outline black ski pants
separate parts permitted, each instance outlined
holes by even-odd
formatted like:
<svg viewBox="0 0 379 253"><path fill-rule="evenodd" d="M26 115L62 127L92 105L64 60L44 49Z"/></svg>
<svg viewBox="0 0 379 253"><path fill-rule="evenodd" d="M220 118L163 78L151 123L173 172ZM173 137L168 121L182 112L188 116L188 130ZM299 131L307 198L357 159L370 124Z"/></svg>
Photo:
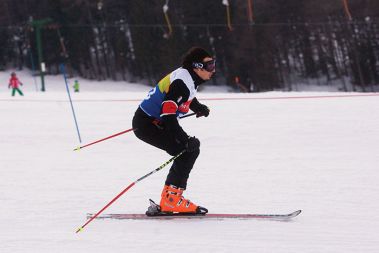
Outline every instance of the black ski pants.
<svg viewBox="0 0 379 253"><path fill-rule="evenodd" d="M138 108L133 118L132 124L136 137L147 143L165 151L172 156L175 156L185 149L185 145L183 143L179 143L171 133L167 131L162 123L158 124L153 117L148 116L142 109ZM174 161L171 167L165 183L167 185L174 185L181 188L186 188L189 175L200 152L199 149L193 152L185 152Z"/></svg>

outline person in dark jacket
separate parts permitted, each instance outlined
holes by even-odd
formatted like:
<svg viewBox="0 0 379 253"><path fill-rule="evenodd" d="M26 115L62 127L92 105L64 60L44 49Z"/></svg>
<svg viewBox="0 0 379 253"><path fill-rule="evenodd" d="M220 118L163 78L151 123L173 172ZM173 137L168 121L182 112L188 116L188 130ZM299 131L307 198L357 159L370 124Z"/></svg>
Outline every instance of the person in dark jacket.
<svg viewBox="0 0 379 253"><path fill-rule="evenodd" d="M156 86L150 91L146 99L143 100L136 111L133 120L133 126L136 137L147 143L165 151L170 155L175 156L184 150L186 151L174 161L167 177L165 183L161 196L160 207L162 212L185 213L196 213L206 209L195 204L184 198L183 193L187 186L187 182L189 175L200 152L200 142L196 137L188 135L179 124L178 118L186 114L191 110L196 113L197 117L208 116L210 112L209 108L205 105L199 102L196 96L197 90L200 85L211 78L215 72L215 60L205 49L198 47L192 47L185 55L183 59L182 66L173 71L160 80Z"/></svg>

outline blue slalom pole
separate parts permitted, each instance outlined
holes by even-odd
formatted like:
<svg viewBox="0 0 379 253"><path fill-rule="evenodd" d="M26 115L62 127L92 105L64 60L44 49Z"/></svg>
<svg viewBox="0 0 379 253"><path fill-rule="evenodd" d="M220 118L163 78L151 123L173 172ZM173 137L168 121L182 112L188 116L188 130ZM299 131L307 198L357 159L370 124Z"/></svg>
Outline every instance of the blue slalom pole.
<svg viewBox="0 0 379 253"><path fill-rule="evenodd" d="M63 75L65 81L66 87L66 88L70 102L73 115L76 127L77 133L79 138L79 142L82 143L80 133L76 117L72 101L69 89L66 75L64 63L60 64L60 69Z"/></svg>

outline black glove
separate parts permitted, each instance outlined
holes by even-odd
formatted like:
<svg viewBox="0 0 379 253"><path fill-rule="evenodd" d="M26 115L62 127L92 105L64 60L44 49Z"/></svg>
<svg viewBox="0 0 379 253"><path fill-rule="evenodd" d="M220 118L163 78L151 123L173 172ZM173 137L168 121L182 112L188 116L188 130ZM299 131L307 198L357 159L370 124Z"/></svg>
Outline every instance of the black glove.
<svg viewBox="0 0 379 253"><path fill-rule="evenodd" d="M205 105L204 104L200 104L198 110L196 112L196 116L197 118L203 116L208 117L209 113L210 113L210 109Z"/></svg>
<svg viewBox="0 0 379 253"><path fill-rule="evenodd" d="M200 145L200 141L195 137L190 137L188 140L187 144L186 145L186 151L189 152L193 152L199 150Z"/></svg>

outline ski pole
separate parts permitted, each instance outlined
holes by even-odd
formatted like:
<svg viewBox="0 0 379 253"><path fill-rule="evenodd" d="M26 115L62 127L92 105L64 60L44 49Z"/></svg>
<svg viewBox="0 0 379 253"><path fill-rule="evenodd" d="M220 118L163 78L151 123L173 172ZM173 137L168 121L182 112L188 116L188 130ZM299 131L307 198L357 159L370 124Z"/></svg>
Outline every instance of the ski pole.
<svg viewBox="0 0 379 253"><path fill-rule="evenodd" d="M80 146L74 149L74 151L77 151L81 149L92 145L103 141L109 139L123 134L131 131L135 131L137 129L130 128L130 129L120 132L104 138L93 142L82 146ZM196 114L197 113L190 113L190 114L179 117L180 119L192 116Z"/></svg>
<svg viewBox="0 0 379 253"><path fill-rule="evenodd" d="M181 119L195 115L197 114L195 113L192 113L179 117Z"/></svg>
<svg viewBox="0 0 379 253"><path fill-rule="evenodd" d="M83 230L85 226L86 226L99 215L107 208L113 203L127 191L131 188L136 184L149 176L157 172L162 169L170 163L176 159L180 156L186 151L184 150L177 155L171 158L159 167L140 178L135 181L128 186L114 198L105 206L93 216L83 225L78 229L77 229L76 233L77 233Z"/></svg>
<svg viewBox="0 0 379 253"><path fill-rule="evenodd" d="M120 132L104 138L93 142L85 145L84 146L80 146L74 149L74 151L76 151L89 146L103 141L117 136L131 131L133 131L136 129L131 128L130 129Z"/></svg>

